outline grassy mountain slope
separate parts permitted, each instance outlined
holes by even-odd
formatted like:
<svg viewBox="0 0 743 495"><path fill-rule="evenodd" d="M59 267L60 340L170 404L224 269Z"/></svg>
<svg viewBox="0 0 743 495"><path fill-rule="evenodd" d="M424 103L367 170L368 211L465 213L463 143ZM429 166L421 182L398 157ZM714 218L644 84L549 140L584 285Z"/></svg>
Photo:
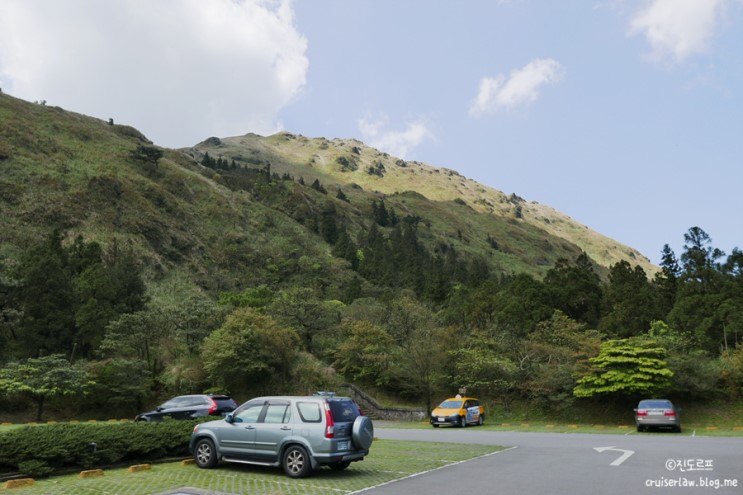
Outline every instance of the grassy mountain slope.
<svg viewBox="0 0 743 495"><path fill-rule="evenodd" d="M113 243L135 251L144 263L148 280L154 281L175 278L213 292L267 282L266 277L311 270L299 261L306 256L327 269L340 263L329 254L329 247L296 222L254 200L247 194L232 191L203 174L204 168L178 151L167 150L157 166L133 159L130 154L140 145L149 145L146 138L130 127L115 125L57 108L31 104L0 93L0 233L0 258L11 266L28 245L39 241L55 227L63 229L70 238L79 234L108 246Z"/></svg>
<svg viewBox="0 0 743 495"><path fill-rule="evenodd" d="M467 179L453 171L397 159L352 140L310 139L286 133L265 137L250 135L221 139L211 138L185 151L160 148L164 153L157 165L138 160L132 154L139 146L156 147L135 129L0 94L0 261L10 268L30 244L40 241L54 227L63 229L70 238L81 233L85 239L134 250L144 263L148 280L161 288L174 279L180 290L198 289L213 293L263 284L288 286L311 278L333 291L355 276L347 262L333 256L318 227L323 212L334 211L339 222L356 240L372 225L371 203L382 200L400 216L420 217L419 238L431 251L453 248L459 253L484 258L494 273L526 272L540 276L560 258L574 259L584 249L603 268L623 258L640 265L650 274L655 268L637 252L597 234L548 207L523 201ZM204 153L236 161L239 166L261 169L270 163L271 171L295 178L256 185L238 173L208 169L200 164ZM327 195L309 186L316 178L326 187ZM335 197L339 187L348 201Z"/></svg>
<svg viewBox="0 0 743 495"><path fill-rule="evenodd" d="M575 248L586 251L599 266L607 267L622 260L641 266L650 276L658 269L638 251L604 236L548 206L523 200L514 194L509 195L469 179L452 170L433 167L416 161L404 161L369 147L356 140L308 138L285 132L268 137L251 134L220 139L213 138L185 151L198 160L204 153L258 168L270 162L273 171L303 177L308 183L316 177L324 184L344 188L354 185L368 191L390 196L414 191L430 201L428 207L435 203L449 204L447 211L456 215L460 222L444 222L451 229L462 229L470 239L492 237L509 252L522 259L527 264L514 263L510 268L538 273L542 271L539 267L549 265L555 258L554 251L571 258ZM429 216L447 215L439 210ZM452 202L468 207L464 211Z"/></svg>

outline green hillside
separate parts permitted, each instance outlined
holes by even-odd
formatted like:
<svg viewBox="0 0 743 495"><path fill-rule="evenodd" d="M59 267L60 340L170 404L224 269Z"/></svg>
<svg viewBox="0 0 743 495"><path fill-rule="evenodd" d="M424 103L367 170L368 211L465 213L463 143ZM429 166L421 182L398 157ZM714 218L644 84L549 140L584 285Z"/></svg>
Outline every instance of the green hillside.
<svg viewBox="0 0 743 495"><path fill-rule="evenodd" d="M0 254L9 260L16 259L26 246L39 241L55 227L64 230L69 238L82 234L85 239L109 245L114 241L133 250L144 263L147 279L155 283L171 276L212 293L262 283L269 266L292 265L301 272L300 258L307 256L322 264L332 266L338 263L329 253L329 247L314 234L285 215L265 206L245 192L230 190L199 164L179 151L163 149L163 158L155 165L131 157L138 146L154 146L132 127L115 125L58 108L31 104L2 93L0 97L0 194L2 202Z"/></svg>
<svg viewBox="0 0 743 495"><path fill-rule="evenodd" d="M3 94L0 98L0 152L3 237L0 252L11 260L29 243L40 240L52 227L109 245L114 239L131 247L145 260L149 281L177 275L208 291L229 290L263 283L269 265L293 265L305 255L325 265L342 265L316 230L322 211L331 205L353 238L369 229L371 201L383 201L401 217L408 215L421 217L420 237L428 247L450 246L462 253L483 258L495 273L528 273L540 276L560 258L573 259L584 249L603 268L623 259L639 264L650 274L656 271L642 255L579 225L550 208L508 196L445 169L438 169L416 162L404 162L355 141L311 139L284 133L264 138L253 135L221 139L212 138L188 150L167 150L157 166L131 158L139 145L154 146L138 130L52 107L33 104ZM200 165L205 152L245 167L262 170L269 163L273 174L289 174L294 180L277 180L270 191L258 193L250 186L242 187L234 170L213 170ZM317 178L329 193L323 194L307 186ZM335 198L339 187L349 201Z"/></svg>
<svg viewBox="0 0 743 495"><path fill-rule="evenodd" d="M25 414L36 404L39 419L46 403L60 416L104 415L112 403L131 416L168 395L221 390L245 399L254 395L329 390L349 381L397 400L427 407L461 387L507 410L515 400L537 409L569 415L587 401L609 399L622 408L642 394L661 393L695 402L740 397L743 393L743 319L743 255L737 249L725 260L700 227L689 228L681 257L666 249L661 271L635 250L602 236L549 207L486 187L450 170L398 159L353 140L310 138L284 133L268 136L210 137L188 149L159 148L134 128L0 94L0 396L14 408L0 415ZM83 377L54 386L52 396L30 394L21 372L44 376L44 367L55 376ZM63 395L90 392L83 400L65 403Z"/></svg>

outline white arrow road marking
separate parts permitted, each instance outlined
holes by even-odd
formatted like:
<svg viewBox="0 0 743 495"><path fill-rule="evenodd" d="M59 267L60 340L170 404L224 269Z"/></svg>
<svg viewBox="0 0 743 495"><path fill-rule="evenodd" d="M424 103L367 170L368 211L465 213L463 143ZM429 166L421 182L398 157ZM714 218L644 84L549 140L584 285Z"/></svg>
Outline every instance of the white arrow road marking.
<svg viewBox="0 0 743 495"><path fill-rule="evenodd" d="M610 465L613 466L618 466L622 464L626 460L636 452L629 450L618 449L613 446L608 447L597 447L593 449L600 453L608 450L615 451L624 453L620 457L613 461Z"/></svg>

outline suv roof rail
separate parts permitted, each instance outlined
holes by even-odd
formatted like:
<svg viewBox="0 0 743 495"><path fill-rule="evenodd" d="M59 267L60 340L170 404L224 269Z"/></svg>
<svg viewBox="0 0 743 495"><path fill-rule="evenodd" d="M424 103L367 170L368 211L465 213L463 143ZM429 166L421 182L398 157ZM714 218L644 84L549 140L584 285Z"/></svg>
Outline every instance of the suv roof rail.
<svg viewBox="0 0 743 495"><path fill-rule="evenodd" d="M318 391L313 394L314 395L316 396L335 397L336 393L331 391Z"/></svg>

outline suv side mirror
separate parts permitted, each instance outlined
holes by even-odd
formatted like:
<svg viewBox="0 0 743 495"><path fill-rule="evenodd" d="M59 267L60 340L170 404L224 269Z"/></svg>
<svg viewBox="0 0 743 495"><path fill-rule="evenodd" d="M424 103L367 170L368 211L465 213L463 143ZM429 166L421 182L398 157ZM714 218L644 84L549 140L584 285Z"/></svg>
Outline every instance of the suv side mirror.
<svg viewBox="0 0 743 495"><path fill-rule="evenodd" d="M234 422L235 421L232 413L228 413L225 417L225 421L230 424L233 424Z"/></svg>

